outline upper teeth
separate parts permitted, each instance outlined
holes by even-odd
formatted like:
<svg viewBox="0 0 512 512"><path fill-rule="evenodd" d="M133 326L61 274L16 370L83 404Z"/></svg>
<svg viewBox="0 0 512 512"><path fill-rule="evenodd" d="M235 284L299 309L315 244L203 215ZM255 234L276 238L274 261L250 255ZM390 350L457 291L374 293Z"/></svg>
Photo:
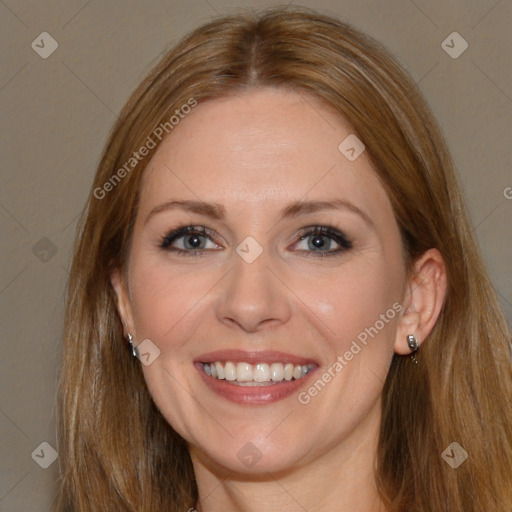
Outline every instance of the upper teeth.
<svg viewBox="0 0 512 512"><path fill-rule="evenodd" d="M240 383L253 383L280 382L284 380L290 381L292 378L296 380L301 378L312 370L315 365L294 365L290 363L284 363L276 362L271 364L263 363L259 363L254 365L244 362L232 362L228 361L224 363L219 361L210 363L203 363L203 368L206 374L218 379L223 379Z"/></svg>

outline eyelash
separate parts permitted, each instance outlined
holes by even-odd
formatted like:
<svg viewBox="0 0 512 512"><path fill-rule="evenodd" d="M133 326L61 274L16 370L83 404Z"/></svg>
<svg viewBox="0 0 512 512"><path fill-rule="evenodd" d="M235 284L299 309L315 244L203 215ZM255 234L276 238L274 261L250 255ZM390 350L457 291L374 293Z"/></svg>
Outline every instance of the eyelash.
<svg viewBox="0 0 512 512"><path fill-rule="evenodd" d="M302 229L299 238L299 242L313 235L327 236L341 246L338 249L326 252L322 251L301 251L304 252L311 252L316 257L327 257L340 255L344 252L352 248L352 242L347 238L345 234L330 226L312 226ZM171 247L172 242L186 235L194 234L206 237L212 241L213 233L211 230L202 226L182 226L171 231L166 235L161 238L160 247L165 250L174 252L175 254L189 257L194 256L204 256L204 250L184 250Z"/></svg>

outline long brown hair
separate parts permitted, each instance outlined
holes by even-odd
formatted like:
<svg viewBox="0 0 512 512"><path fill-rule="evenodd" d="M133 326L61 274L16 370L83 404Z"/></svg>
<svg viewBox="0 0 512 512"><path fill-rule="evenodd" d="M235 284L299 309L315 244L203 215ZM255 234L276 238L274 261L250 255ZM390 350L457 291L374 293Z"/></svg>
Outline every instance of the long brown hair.
<svg viewBox="0 0 512 512"><path fill-rule="evenodd" d="M79 227L69 283L59 391L59 448L62 476L59 510L116 512L129 511L182 511L195 505L197 490L187 445L158 412L146 387L139 362L128 355L109 277L114 268L123 269L128 253L142 175L150 156L133 161L133 152L152 141L158 146L155 128L166 123L166 132L172 129L169 119L176 109L252 87L283 87L313 96L350 121L356 134L364 143L392 203L401 234L409 268L426 249L437 247L445 260L449 285L442 312L420 355L420 366L406 364L403 356L395 355L384 388L382 418L375 476L384 502L390 511L499 511L512 510L512 370L509 332L477 248L450 157L437 125L414 83L380 45L349 25L306 9L275 9L255 15L244 14L220 18L197 29L168 52L132 95L122 111L105 148ZM454 441L469 453L469 458L455 470L440 455Z"/></svg>

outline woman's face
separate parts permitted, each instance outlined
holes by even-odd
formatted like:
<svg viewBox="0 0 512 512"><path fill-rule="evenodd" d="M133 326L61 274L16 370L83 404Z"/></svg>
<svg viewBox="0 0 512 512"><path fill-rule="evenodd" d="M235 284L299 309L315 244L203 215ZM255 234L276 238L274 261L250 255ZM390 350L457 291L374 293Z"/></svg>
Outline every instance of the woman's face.
<svg viewBox="0 0 512 512"><path fill-rule="evenodd" d="M190 444L193 461L214 467L215 463L239 472L277 471L300 467L322 457L349 458L358 447L374 447L380 420L380 397L395 346L400 307L406 283L400 235L389 201L366 153L354 143L351 127L313 98L288 91L260 89L198 105L165 139L150 161L144 177L129 260L126 286L117 287L123 319L138 344L147 339L141 347L144 375L152 397L166 419ZM192 232L172 235L172 231L189 225Z"/></svg>

